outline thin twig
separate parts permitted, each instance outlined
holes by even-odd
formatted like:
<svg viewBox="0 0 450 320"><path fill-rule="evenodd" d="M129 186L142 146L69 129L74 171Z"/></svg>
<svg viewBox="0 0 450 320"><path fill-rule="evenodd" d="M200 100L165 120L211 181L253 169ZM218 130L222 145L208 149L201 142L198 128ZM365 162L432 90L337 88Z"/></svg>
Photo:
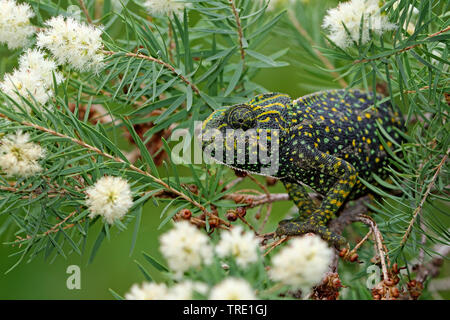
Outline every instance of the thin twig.
<svg viewBox="0 0 450 320"><path fill-rule="evenodd" d="M389 275L386 262L386 258L387 254L383 243L383 238L380 232L376 223L373 219L368 216L362 214L356 217L356 221L359 221L369 226L374 236L376 248L377 248L377 252L380 258L381 265L383 274L383 279L386 281L390 280L389 279Z"/></svg>
<svg viewBox="0 0 450 320"><path fill-rule="evenodd" d="M356 252L369 237L372 233L372 232L371 228L363 238L362 240L357 243L353 249L349 252L348 256L350 256L354 253L356 253Z"/></svg>
<svg viewBox="0 0 450 320"><path fill-rule="evenodd" d="M282 238L273 243L268 246L270 248L262 255L264 256L268 255L271 251L284 242L288 240L289 240L290 237L285 237L283 238Z"/></svg>
<svg viewBox="0 0 450 320"><path fill-rule="evenodd" d="M55 225L50 229L45 232L44 233L43 235L45 236L51 233L54 233L58 231L57 229L64 223L74 215L78 212L75 210L68 215L60 222Z"/></svg>
<svg viewBox="0 0 450 320"><path fill-rule="evenodd" d="M80 6L85 15L87 20L89 24L93 24L93 21L89 14L88 10L87 9L83 0L78 0Z"/></svg>
<svg viewBox="0 0 450 320"><path fill-rule="evenodd" d="M110 51L104 51L106 50L102 51L105 55L124 54L125 56L130 57L152 61L161 65L172 72L174 74L189 86L191 87L194 92L198 95L200 95L200 90L191 82L184 76L180 73L171 65L163 61L150 56L146 56L146 55L129 52L126 53Z"/></svg>
<svg viewBox="0 0 450 320"><path fill-rule="evenodd" d="M228 0L233 12L235 19L237 27L238 35L239 39L239 43L241 56L241 60L244 61L245 59L245 51L243 45L243 33L239 15L237 11L236 7L233 0Z"/></svg>
<svg viewBox="0 0 450 320"><path fill-rule="evenodd" d="M422 208L432 189L438 176L441 169L448 157L449 149L442 159L441 161L436 168L435 174L433 176L423 197L420 202L418 207L414 210L413 216L403 237L401 242L401 246L404 246L412 230L412 228L417 218L421 212Z"/></svg>
<svg viewBox="0 0 450 320"><path fill-rule="evenodd" d="M408 51L424 43L418 43L413 45L412 45L395 52L386 56L374 58L370 58L357 60L353 61L353 65L354 64L369 62L377 60L391 56L396 54L400 54L404 52ZM450 30L450 26L442 30L428 36L424 39L428 39L437 36Z"/></svg>
<svg viewBox="0 0 450 320"><path fill-rule="evenodd" d="M271 201L271 196L270 192L266 186L258 181L253 175L248 175L249 178L255 183L263 190L267 197L267 209L265 217L259 228L257 233L261 233L265 226L270 216L271 211L272 207Z"/></svg>

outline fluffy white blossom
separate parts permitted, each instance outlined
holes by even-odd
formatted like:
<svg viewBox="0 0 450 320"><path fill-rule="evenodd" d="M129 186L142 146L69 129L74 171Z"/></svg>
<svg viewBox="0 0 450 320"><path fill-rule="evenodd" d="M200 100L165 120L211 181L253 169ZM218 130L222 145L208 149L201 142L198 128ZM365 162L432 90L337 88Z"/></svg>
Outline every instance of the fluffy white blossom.
<svg viewBox="0 0 450 320"><path fill-rule="evenodd" d="M255 236L253 232L245 232L241 226L237 226L230 231L225 231L221 233L221 238L219 242L216 247L216 251L219 257L233 256L240 267L245 267L252 263L257 261L258 259L259 241Z"/></svg>
<svg viewBox="0 0 450 320"><path fill-rule="evenodd" d="M161 245L160 250L167 261L170 269L174 271L179 278L185 271L191 268L199 267L203 264L210 264L212 261L213 253L213 249L210 244L209 238L195 227L186 221L176 222L174 228L162 235L160 238Z"/></svg>
<svg viewBox="0 0 450 320"><path fill-rule="evenodd" d="M272 266L269 272L270 277L275 281L278 281L295 289L300 289L304 292L308 292L310 288L319 283L326 272L332 259L333 250L328 247L327 243L318 236L314 235L301 237L290 240L289 244L273 257L271 262Z"/></svg>
<svg viewBox="0 0 450 320"><path fill-rule="evenodd" d="M45 150L37 144L29 141L30 139L29 134L18 131L17 133L8 135L0 140L0 168L9 176L14 176L29 177L39 172L43 169L37 161L45 156Z"/></svg>
<svg viewBox="0 0 450 320"><path fill-rule="evenodd" d="M196 292L206 296L209 288L205 283L199 282L194 282L189 280L185 280L176 284L171 287L169 287L164 283L145 282L140 285L134 283L129 292L124 295L127 300L190 300L194 299L194 293Z"/></svg>
<svg viewBox="0 0 450 320"><path fill-rule="evenodd" d="M208 287L205 283L199 282L194 282L187 280L184 281L176 284L170 288L166 296L166 300L190 300L194 299L194 293L196 292L203 295L207 295Z"/></svg>
<svg viewBox="0 0 450 320"><path fill-rule="evenodd" d="M45 22L47 28L38 34L37 39L37 45L42 48L47 48L53 55L59 64L68 64L75 69L81 71L91 71L98 72L103 66L103 60L104 56L101 52L102 48L102 42L101 38L102 32L100 28L82 23L70 17L66 18L60 16L56 16Z"/></svg>
<svg viewBox="0 0 450 320"><path fill-rule="evenodd" d="M132 195L128 182L124 179L119 177L106 176L101 178L92 186L86 190L87 195L86 204L90 212L89 217L93 218L98 215L102 216L105 221L110 224L114 223L115 219L121 219L128 211L133 204Z"/></svg>
<svg viewBox="0 0 450 320"><path fill-rule="evenodd" d="M390 23L385 15L380 13L379 0L352 0L347 2L341 3L335 8L328 10L323 22L323 27L329 31L329 38L337 45L343 48L347 47L353 43L353 41L358 42L360 37L360 30L361 20L363 16L363 23L361 33L361 42L364 44L370 40L369 30L380 36L385 31L395 29L395 24Z"/></svg>
<svg viewBox="0 0 450 320"><path fill-rule="evenodd" d="M212 288L209 299L212 300L257 300L253 289L248 282L242 279L234 278L231 277L224 280Z"/></svg>
<svg viewBox="0 0 450 320"><path fill-rule="evenodd" d="M168 292L167 286L163 283L156 283L152 282L150 283L144 282L142 285L134 284L131 288L129 292L125 295L125 299L130 300L162 300L166 299Z"/></svg>
<svg viewBox="0 0 450 320"><path fill-rule="evenodd" d="M9 49L14 49L25 46L28 42L30 36L35 33L35 28L31 25L30 20L34 15L34 13L29 5L25 3L21 4L17 4L14 0L0 0L0 43L6 43Z"/></svg>
<svg viewBox="0 0 450 320"><path fill-rule="evenodd" d="M59 83L64 79L61 73L57 72L57 66L55 62L50 59L46 59L44 53L37 49L28 49L19 59L19 65L21 69L29 73L34 72L40 76L45 86L50 87L53 83L53 74L55 74L56 82Z"/></svg>
<svg viewBox="0 0 450 320"><path fill-rule="evenodd" d="M148 11L152 15L161 15L170 17L174 14L181 16L185 7L188 5L187 3L179 2L176 0L148 0L144 2L144 6Z"/></svg>
<svg viewBox="0 0 450 320"><path fill-rule="evenodd" d="M50 59L46 59L42 51L35 49L28 49L19 59L19 68L14 70L12 73L5 74L3 81L0 84L0 89L12 98L18 103L21 104L28 109L19 96L23 97L30 101L34 100L40 104L45 104L53 94L53 75L54 73L57 84L63 80L63 76L58 72L56 63Z"/></svg>

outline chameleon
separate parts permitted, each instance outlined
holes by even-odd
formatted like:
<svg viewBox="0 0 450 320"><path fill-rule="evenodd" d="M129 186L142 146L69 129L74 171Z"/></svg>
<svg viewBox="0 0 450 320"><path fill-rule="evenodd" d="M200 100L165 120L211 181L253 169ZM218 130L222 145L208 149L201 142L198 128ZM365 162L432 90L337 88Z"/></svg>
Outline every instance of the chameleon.
<svg viewBox="0 0 450 320"><path fill-rule="evenodd" d="M226 135L229 130L241 130L241 135L251 129L258 134L264 133L268 140L276 138L278 146L277 153L270 154L278 164L277 169L269 175L282 181L291 199L298 208L298 217L280 221L275 232L277 236L295 236L312 232L338 247L347 243L344 237L333 232L327 226L330 220L336 217L340 209L347 200L355 199L369 193L368 189L361 179L373 184L377 184L374 174L384 180L388 178L389 173L387 169L389 155L377 134L378 126L382 126L395 143L400 143L402 138L398 131L405 129L401 114L394 109L390 101L380 96L358 90L337 89L318 92L292 100L288 95L280 93L270 93L260 94L245 103L222 107L212 112L202 124L202 135L208 135L214 132ZM213 151L211 155L216 161L224 163L236 170L260 174L265 164L260 162L236 161L236 155L225 163ZM324 197L320 203L310 198L305 185ZM255 153L255 144L251 145L247 138L244 150L247 154L245 160L249 160L250 153ZM237 150L237 144L228 144L223 142L225 148ZM385 140L389 149L393 144L389 138ZM202 142L204 151L206 143Z"/></svg>

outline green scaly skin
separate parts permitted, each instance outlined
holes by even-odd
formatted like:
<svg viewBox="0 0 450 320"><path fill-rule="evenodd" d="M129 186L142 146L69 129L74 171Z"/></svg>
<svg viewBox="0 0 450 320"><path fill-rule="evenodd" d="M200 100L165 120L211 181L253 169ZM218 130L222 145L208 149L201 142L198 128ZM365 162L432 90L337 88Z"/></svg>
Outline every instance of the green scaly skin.
<svg viewBox="0 0 450 320"><path fill-rule="evenodd" d="M346 200L354 199L367 194L368 190L360 181L359 177L375 185L373 173L385 180L388 176L387 168L388 156L377 135L377 128L379 124L399 143L401 138L394 128L403 129L403 123L399 114L393 110L389 101L375 107L373 95L356 90L334 90L319 92L293 100L287 95L276 93L258 95L247 103L222 108L212 113L203 123L203 134L214 128L225 134L227 129L255 129L259 133L264 131L268 134L275 131L279 132L279 160L278 171L271 175L282 180L291 198L299 209L299 216L293 219L281 221L276 231L277 236L286 235L293 236L313 232L337 246L341 246L347 242L343 237L330 231L326 225L336 214ZM265 164L231 163L226 163L236 169L252 173L260 173ZM325 197L319 206L310 198L303 185L307 185ZM254 151L247 145L247 152ZM376 100L380 101L383 97L377 96Z"/></svg>

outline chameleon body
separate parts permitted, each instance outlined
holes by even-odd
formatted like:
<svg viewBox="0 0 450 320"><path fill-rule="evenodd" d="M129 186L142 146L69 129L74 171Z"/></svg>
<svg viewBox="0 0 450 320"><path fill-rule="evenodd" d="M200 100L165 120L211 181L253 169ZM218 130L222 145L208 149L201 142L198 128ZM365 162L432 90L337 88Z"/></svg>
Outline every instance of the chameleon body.
<svg viewBox="0 0 450 320"><path fill-rule="evenodd" d="M344 238L330 231L327 226L330 219L334 218L346 200L357 198L369 192L359 178L375 184L374 173L382 179L387 179L388 155L377 134L378 126L382 127L396 142L402 139L395 128L403 129L403 123L400 114L394 111L389 101L380 103L375 107L373 95L356 90L333 90L315 93L293 100L287 95L278 93L260 94L246 103L222 108L215 111L203 122L203 134L208 133L212 130L225 134L229 129L246 131L252 129L259 133L272 133L276 130L279 146L278 155L278 169L272 175L282 181L290 197L299 209L299 216L293 219L281 221L276 231L276 235L299 235L311 232L318 234L324 239L339 246L347 242ZM226 164L236 169L256 173L262 168L264 164L232 163L227 159ZM305 184L324 197L320 205L309 198ZM249 153L255 152L248 143L245 150ZM377 95L376 100L381 101L382 97ZM388 141L389 148L393 143Z"/></svg>

